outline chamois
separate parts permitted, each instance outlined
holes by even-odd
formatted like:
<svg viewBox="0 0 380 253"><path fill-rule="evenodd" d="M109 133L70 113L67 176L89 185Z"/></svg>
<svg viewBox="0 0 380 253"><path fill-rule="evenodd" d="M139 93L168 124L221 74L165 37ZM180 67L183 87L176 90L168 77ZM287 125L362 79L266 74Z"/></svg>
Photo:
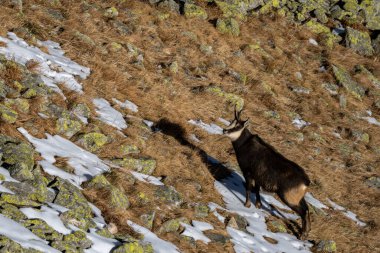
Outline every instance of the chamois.
<svg viewBox="0 0 380 253"><path fill-rule="evenodd" d="M247 128L248 120L240 120L241 110L237 112L235 107L235 118L227 128L223 130L223 134L230 138L241 170L245 179L246 197L245 207L250 207L251 204L250 197L253 181L255 182L253 189L256 196L256 200L255 207L261 208L261 201L259 192L261 187L266 191L276 193L282 201L294 211L302 217L302 230L301 239L305 239L310 229L310 221L309 210L306 202L304 196L309 185L310 181L306 173L300 166L286 158L278 152L270 145L265 142L257 135L251 133Z"/></svg>

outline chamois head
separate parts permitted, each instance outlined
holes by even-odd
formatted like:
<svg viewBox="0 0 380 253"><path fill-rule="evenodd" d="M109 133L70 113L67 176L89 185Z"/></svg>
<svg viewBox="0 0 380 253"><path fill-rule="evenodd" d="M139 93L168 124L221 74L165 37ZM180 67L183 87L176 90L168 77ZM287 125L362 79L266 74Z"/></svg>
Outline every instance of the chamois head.
<svg viewBox="0 0 380 253"><path fill-rule="evenodd" d="M240 118L242 110L237 111L235 105L234 114L234 119L227 128L223 129L223 133L224 135L229 137L232 141L234 141L238 139L245 128L247 127L249 119L245 120L241 120Z"/></svg>

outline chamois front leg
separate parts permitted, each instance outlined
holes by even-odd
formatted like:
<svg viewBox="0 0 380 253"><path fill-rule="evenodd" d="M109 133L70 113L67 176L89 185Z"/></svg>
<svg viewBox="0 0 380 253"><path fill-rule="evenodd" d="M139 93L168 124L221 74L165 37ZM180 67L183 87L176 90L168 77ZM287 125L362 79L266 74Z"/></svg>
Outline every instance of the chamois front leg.
<svg viewBox="0 0 380 253"><path fill-rule="evenodd" d="M261 201L260 192L259 194L260 189L260 185L258 185L255 181L255 185L254 190L256 196L255 205L256 208L261 208L262 204Z"/></svg>
<svg viewBox="0 0 380 253"><path fill-rule="evenodd" d="M249 208L251 206L250 195L252 188L252 182L249 178L245 178L246 182L245 186L246 190L246 201L244 205L244 206Z"/></svg>

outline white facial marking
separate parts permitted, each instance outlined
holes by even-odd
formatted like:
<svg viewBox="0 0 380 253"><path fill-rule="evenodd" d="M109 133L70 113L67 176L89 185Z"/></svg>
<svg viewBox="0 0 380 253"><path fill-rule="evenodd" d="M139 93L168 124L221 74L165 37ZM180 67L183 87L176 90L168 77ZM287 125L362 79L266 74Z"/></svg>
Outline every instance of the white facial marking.
<svg viewBox="0 0 380 253"><path fill-rule="evenodd" d="M241 135L244 129L244 128L239 129L241 130L236 131L226 134L229 138L233 141L237 140Z"/></svg>

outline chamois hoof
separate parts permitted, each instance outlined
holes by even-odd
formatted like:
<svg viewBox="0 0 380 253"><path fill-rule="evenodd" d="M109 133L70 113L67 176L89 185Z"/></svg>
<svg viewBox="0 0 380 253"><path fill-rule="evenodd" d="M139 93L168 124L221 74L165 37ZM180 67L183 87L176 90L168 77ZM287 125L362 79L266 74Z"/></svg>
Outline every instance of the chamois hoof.
<svg viewBox="0 0 380 253"><path fill-rule="evenodd" d="M256 208L260 209L262 207L262 203L260 202L256 202L255 205Z"/></svg>
<svg viewBox="0 0 380 253"><path fill-rule="evenodd" d="M250 202L247 202L243 205L248 208L251 207L251 202L249 201Z"/></svg>

